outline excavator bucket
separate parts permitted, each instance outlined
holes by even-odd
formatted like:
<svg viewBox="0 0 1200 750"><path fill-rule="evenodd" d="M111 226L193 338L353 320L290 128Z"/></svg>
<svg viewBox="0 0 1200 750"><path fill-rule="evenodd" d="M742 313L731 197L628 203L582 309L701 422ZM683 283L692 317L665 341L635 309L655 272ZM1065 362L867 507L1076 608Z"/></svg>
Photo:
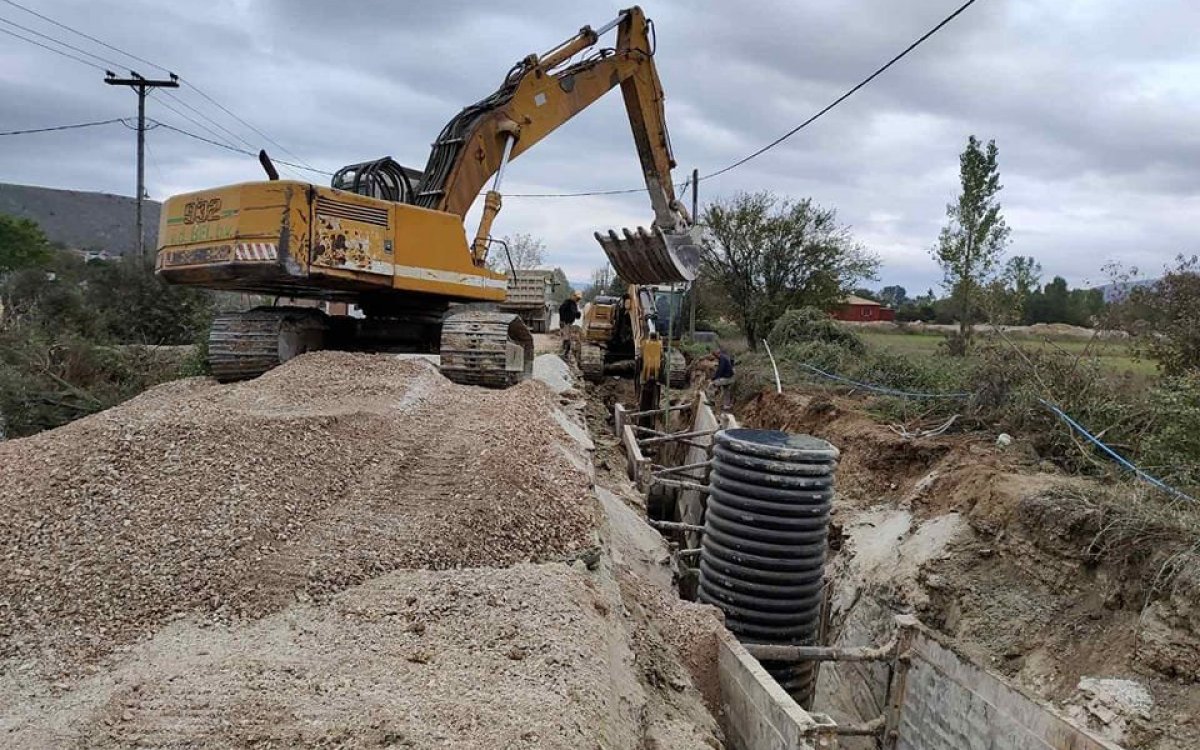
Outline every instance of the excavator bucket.
<svg viewBox="0 0 1200 750"><path fill-rule="evenodd" d="M693 281L700 266L700 227L693 227L685 232L667 233L654 226L649 231L639 226L635 232L623 228L621 237L612 229L605 235L598 232L594 235L603 248L618 276L625 282L631 284L657 284Z"/></svg>

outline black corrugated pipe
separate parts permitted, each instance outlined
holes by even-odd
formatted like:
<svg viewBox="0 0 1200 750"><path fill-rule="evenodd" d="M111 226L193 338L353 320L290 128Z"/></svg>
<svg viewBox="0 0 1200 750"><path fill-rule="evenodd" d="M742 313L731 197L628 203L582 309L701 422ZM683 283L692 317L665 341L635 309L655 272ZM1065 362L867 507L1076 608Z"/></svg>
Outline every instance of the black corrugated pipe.
<svg viewBox="0 0 1200 750"><path fill-rule="evenodd" d="M701 550L699 599L719 607L725 613L726 627L745 643L815 645L819 631L826 545L838 449L820 438L771 430L736 429L717 432ZM805 709L811 707L816 680L816 662L762 664Z"/></svg>

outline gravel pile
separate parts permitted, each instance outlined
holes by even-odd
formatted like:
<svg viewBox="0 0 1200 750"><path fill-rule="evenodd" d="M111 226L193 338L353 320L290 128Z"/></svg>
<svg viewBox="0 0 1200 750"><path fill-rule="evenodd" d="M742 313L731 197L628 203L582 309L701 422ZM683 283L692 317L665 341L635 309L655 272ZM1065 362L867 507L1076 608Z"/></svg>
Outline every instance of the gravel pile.
<svg viewBox="0 0 1200 750"><path fill-rule="evenodd" d="M426 362L324 351L304 356L251 382L226 386L198 378L165 384L116 408L31 438L0 444L0 658L33 660L43 674L70 674L178 618L192 617L227 622L261 617L298 602L323 601L338 591L398 569L494 566L561 558L594 544L595 512L587 474L572 464L562 446L569 439L548 406L557 399L534 381L500 392L453 385Z"/></svg>
<svg viewBox="0 0 1200 750"><path fill-rule="evenodd" d="M0 679L0 742L6 748L82 747L95 748L383 748L611 748L675 750L716 747L715 724L668 655L648 659L649 635L632 624L615 589L578 565L548 564L454 571L397 571L341 593L320 605L298 605L253 622L231 627L175 623L137 647L115 668L77 681L68 694L44 693L7 706ZM646 684L647 675L659 675L658 687Z"/></svg>
<svg viewBox="0 0 1200 750"><path fill-rule="evenodd" d="M66 700L28 701L4 718L16 730L0 735L4 747L36 748L66 745L54 728L66 726L90 748L189 747L277 749L290 748L641 748L645 703L617 602L586 573L560 563L465 571L397 571L342 593L322 605L300 605L241 627L200 629L189 623L171 627L137 650L114 671L81 680ZM704 727L695 727L688 742L658 747L681 750L703 747Z"/></svg>

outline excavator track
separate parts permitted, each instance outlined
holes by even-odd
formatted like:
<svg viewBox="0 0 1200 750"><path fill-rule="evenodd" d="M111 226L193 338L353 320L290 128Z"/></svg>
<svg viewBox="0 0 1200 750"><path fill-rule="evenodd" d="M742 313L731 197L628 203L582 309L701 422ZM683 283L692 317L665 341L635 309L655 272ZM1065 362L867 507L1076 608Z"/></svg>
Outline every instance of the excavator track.
<svg viewBox="0 0 1200 750"><path fill-rule="evenodd" d="M497 388L506 388L531 377L534 354L533 339L521 317L515 314L472 310L450 314L443 323L440 349L442 374L456 383Z"/></svg>
<svg viewBox="0 0 1200 750"><path fill-rule="evenodd" d="M327 318L321 311L309 308L278 307L274 308L257 308L243 312L219 314L212 322L208 342L208 365L213 376L220 382L230 382L254 378L305 352L324 348L329 329Z"/></svg>
<svg viewBox="0 0 1200 750"><path fill-rule="evenodd" d="M594 344L582 343L580 350L580 368L585 381L592 383L598 383L603 380L604 370L604 353L602 348Z"/></svg>

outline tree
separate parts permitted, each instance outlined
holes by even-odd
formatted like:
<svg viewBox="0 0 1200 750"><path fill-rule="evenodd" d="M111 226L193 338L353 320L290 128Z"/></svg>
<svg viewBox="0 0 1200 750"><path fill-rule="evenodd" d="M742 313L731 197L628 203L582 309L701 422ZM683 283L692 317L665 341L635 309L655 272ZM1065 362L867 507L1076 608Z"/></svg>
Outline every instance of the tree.
<svg viewBox="0 0 1200 750"><path fill-rule="evenodd" d="M555 267L552 279L553 288L552 295L553 302L557 306L570 297L574 290L564 271L561 267Z"/></svg>
<svg viewBox="0 0 1200 750"><path fill-rule="evenodd" d="M986 148L971 134L966 148L960 156L960 173L961 193L957 202L947 205L946 212L949 221L940 234L938 244L930 253L941 266L945 276L944 285L950 291L959 315L959 335L965 348L970 342L981 291L996 268L1007 244L1009 230L1001 214L997 197L1002 187L1000 183L995 140L989 141Z"/></svg>
<svg viewBox="0 0 1200 750"><path fill-rule="evenodd" d="M1121 302L1110 306L1110 315L1114 324L1132 334L1138 351L1154 359L1165 374L1172 376L1197 373L1200 369L1200 290L1200 256L1179 256L1172 267L1166 269L1164 275L1153 284L1127 285L1127 292Z"/></svg>
<svg viewBox="0 0 1200 750"><path fill-rule="evenodd" d="M583 301L591 301L596 297L602 295L621 297L625 292L627 285L613 270L609 264L602 267L593 270L591 276L591 283L582 290Z"/></svg>
<svg viewBox="0 0 1200 750"><path fill-rule="evenodd" d="M1002 277L1007 286L1023 299L1034 291L1040 283L1042 268L1032 256L1015 256L1008 259L1004 266Z"/></svg>
<svg viewBox="0 0 1200 750"><path fill-rule="evenodd" d="M0 214L0 275L17 270L40 265L49 261L52 255L50 246L45 236L37 224L30 220Z"/></svg>
<svg viewBox="0 0 1200 750"><path fill-rule="evenodd" d="M878 294L878 299L892 308L897 310L904 305L908 300L906 290L903 286L895 285L883 287Z"/></svg>
<svg viewBox="0 0 1200 750"><path fill-rule="evenodd" d="M708 205L702 215L709 232L702 245L703 272L727 298L729 312L746 335L749 346L755 349L761 336L769 331L774 321L790 307L814 306L825 310L832 307L861 280L873 278L880 262L854 241L847 227L838 224L835 210L822 208L810 199L793 201L765 192L745 193Z"/></svg>
<svg viewBox="0 0 1200 750"><path fill-rule="evenodd" d="M1043 300L1042 322L1056 322L1063 323L1068 322L1070 314L1070 298L1068 284L1064 278L1057 276L1043 288Z"/></svg>
<svg viewBox="0 0 1200 750"><path fill-rule="evenodd" d="M487 265L493 270L504 272L510 269L509 261L510 257L512 266L519 270L536 269L544 264L545 246L542 241L528 234L519 234L507 235L502 238L502 242L507 245L507 255L503 246L496 244L489 253Z"/></svg>
<svg viewBox="0 0 1200 750"><path fill-rule="evenodd" d="M1037 291L1042 272L1041 267L1032 256L1015 256L1008 259L999 275L988 287L987 303L990 309L988 316L994 323L1017 324L1024 320L1032 295Z"/></svg>

